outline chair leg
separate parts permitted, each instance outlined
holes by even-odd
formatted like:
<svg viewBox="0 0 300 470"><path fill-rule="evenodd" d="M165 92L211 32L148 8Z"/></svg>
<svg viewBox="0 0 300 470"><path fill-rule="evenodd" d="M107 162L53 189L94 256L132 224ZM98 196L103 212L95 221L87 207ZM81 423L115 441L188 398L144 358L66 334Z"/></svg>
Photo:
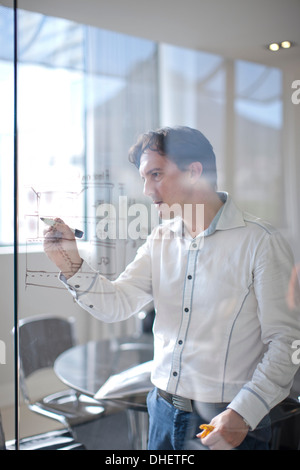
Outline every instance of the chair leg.
<svg viewBox="0 0 300 470"><path fill-rule="evenodd" d="M129 441L133 450L147 450L148 434L148 416L147 412L134 410L132 409L127 409L126 412L128 423L128 427Z"/></svg>

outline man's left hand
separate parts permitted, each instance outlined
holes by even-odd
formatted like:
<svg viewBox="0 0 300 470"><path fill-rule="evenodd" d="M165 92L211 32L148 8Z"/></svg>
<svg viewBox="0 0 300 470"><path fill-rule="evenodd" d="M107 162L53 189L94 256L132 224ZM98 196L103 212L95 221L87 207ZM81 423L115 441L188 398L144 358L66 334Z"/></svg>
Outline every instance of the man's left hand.
<svg viewBox="0 0 300 470"><path fill-rule="evenodd" d="M245 438L249 430L249 428L240 415L232 409L228 408L223 412L213 418L209 424L214 426L214 430L200 441L212 450L230 450L240 445ZM196 436L200 437L201 433Z"/></svg>

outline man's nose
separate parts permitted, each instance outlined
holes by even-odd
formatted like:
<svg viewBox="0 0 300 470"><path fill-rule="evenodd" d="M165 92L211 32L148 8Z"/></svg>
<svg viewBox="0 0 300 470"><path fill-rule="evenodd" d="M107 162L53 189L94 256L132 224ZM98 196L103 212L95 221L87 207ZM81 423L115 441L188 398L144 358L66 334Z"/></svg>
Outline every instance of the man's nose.
<svg viewBox="0 0 300 470"><path fill-rule="evenodd" d="M153 186L149 180L145 180L144 182L143 193L145 196L151 197L154 193L154 191Z"/></svg>

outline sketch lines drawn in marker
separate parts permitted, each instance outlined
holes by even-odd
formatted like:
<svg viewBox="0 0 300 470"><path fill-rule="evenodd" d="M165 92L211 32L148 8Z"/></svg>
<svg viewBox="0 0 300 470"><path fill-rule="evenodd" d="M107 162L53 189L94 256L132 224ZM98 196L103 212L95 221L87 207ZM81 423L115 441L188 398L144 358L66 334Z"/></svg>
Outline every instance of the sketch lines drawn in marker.
<svg viewBox="0 0 300 470"><path fill-rule="evenodd" d="M111 279L115 279L133 257L136 251L136 242L129 240L99 240L96 230L99 219L96 215L97 207L104 203L113 203L120 195L124 194L124 184L120 183L116 185L109 181L109 170L97 174L84 176L81 181L81 187L77 191L68 191L58 188L29 188L31 201L31 212L26 214L24 221L28 235L26 239L26 250L25 289L29 286L64 289L58 278L58 273L53 264L45 256L35 256L33 252L34 247L43 243L43 234L45 226L39 217L45 217L49 218L60 217L68 224L85 232L84 240L79 242L83 250L88 263L101 274Z"/></svg>

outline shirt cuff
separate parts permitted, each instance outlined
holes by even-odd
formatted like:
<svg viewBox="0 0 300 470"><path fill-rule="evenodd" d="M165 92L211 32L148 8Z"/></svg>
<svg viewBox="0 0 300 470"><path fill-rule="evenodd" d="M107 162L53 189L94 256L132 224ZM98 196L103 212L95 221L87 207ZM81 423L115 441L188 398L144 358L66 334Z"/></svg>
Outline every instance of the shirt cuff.
<svg viewBox="0 0 300 470"><path fill-rule="evenodd" d="M250 426L250 430L254 430L265 415L269 413L270 410L267 404L258 394L248 387L241 388L241 390L227 407L237 412Z"/></svg>
<svg viewBox="0 0 300 470"><path fill-rule="evenodd" d="M58 278L64 285L76 300L82 295L88 292L93 284L98 273L92 268L84 261L83 262L81 268L71 277L68 280L62 272L60 272Z"/></svg>
<svg viewBox="0 0 300 470"><path fill-rule="evenodd" d="M69 284L67 279L63 273L61 272L60 272L58 277L60 281L61 281L71 294L77 301L78 297L78 294L76 289L75 286L73 286Z"/></svg>

